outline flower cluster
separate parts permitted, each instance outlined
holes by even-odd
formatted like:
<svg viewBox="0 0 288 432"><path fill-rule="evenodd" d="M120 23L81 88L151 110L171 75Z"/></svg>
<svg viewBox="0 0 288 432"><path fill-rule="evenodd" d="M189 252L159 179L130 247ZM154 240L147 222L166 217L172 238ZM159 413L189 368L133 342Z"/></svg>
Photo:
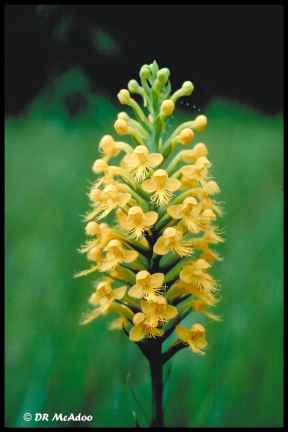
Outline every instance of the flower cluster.
<svg viewBox="0 0 288 432"><path fill-rule="evenodd" d="M85 215L87 240L80 250L92 261L92 267L75 275L80 276L97 271L99 277L89 301L94 308L83 315L81 323L85 324L98 317L112 311L119 316L110 323L109 329L123 329L132 342L149 344L149 338L161 337L164 341L175 329L179 339L172 347L185 343L195 353L204 354L203 350L207 345L204 326L195 322L189 330L178 324L192 311L202 313L214 320L221 319L208 310L218 302L215 296L220 284L209 273L213 261L222 259L214 249L213 245L224 241L215 222L217 217L222 215L221 205L213 198L219 191L218 185L213 179L210 172L212 164L208 158L208 151L205 143L190 144L207 125L207 119L203 114L177 127L173 132L169 132L176 102L180 97L191 95L194 87L190 80L183 83L182 88L172 93L169 79L170 71L166 68L159 69L156 62L140 69L141 86L136 80L129 81L127 89L122 89L118 95L120 103L129 106L136 119L132 119L125 111L118 114L114 127L120 139L105 134L99 144L99 151L102 157L94 162L92 169L96 176L89 193L92 209ZM130 93L139 94L143 100L143 110ZM114 215L113 222L109 224L103 220L110 214ZM129 138L129 144L121 139Z"/></svg>

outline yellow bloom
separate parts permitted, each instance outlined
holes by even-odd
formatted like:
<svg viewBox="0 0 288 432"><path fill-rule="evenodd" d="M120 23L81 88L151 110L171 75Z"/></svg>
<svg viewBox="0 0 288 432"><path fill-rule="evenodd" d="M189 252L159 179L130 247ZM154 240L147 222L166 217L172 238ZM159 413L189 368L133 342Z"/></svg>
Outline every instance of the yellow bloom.
<svg viewBox="0 0 288 432"><path fill-rule="evenodd" d="M103 259L103 255L100 249L96 247L93 247L89 252L87 255L87 258L93 261L95 261L98 263L90 268L91 269L84 270L76 274L74 277L78 277L85 276L97 270L98 270L99 266Z"/></svg>
<svg viewBox="0 0 288 432"><path fill-rule="evenodd" d="M153 172L153 168L154 168L162 162L163 158L162 154L155 153L149 154L147 147L143 145L138 145L134 150L133 154L125 156L123 161L127 170L131 173L133 177L136 181L141 182L146 178L149 172Z"/></svg>
<svg viewBox="0 0 288 432"><path fill-rule="evenodd" d="M111 157L116 156L122 151L123 151L128 154L133 152L133 148L129 145L123 142L115 142L112 136L108 135L105 135L101 140L99 145L99 149L100 153L104 154L103 160L107 162Z"/></svg>
<svg viewBox="0 0 288 432"><path fill-rule="evenodd" d="M138 256L138 252L130 250L125 250L122 245L120 241L115 239L110 241L104 249L105 253L107 251L105 259L100 263L99 267L99 271L106 272L113 269L122 262L126 263L130 263L136 260Z"/></svg>
<svg viewBox="0 0 288 432"><path fill-rule="evenodd" d="M215 259L219 261L223 260L222 259L218 254L209 248L209 244L217 244L220 242L224 242L224 239L216 232L214 227L209 227L205 228L204 234L202 237L193 239L193 245L196 249L200 249L209 257L209 261L211 259Z"/></svg>
<svg viewBox="0 0 288 432"><path fill-rule="evenodd" d="M108 323L108 329L111 330L122 330L123 328L123 326L125 326L129 323L128 319L124 316L119 316L119 317L115 319Z"/></svg>
<svg viewBox="0 0 288 432"><path fill-rule="evenodd" d="M206 310L206 307L209 305L202 299L194 300L196 299L192 300L191 301L189 304L195 312L201 312L210 318L216 321L221 321L221 317L217 316Z"/></svg>
<svg viewBox="0 0 288 432"><path fill-rule="evenodd" d="M152 300L141 300L141 308L144 314L145 322L146 326L157 327L158 325L162 325L169 320L175 318L178 313L177 309L173 306L168 304L166 300L163 296L157 296Z"/></svg>
<svg viewBox="0 0 288 432"><path fill-rule="evenodd" d="M179 205L173 205L167 208L167 212L172 218L177 219L182 219L188 228L190 232L196 234L203 228L202 223L202 219L199 215L201 209L197 201L194 197L189 197L184 199L183 203Z"/></svg>
<svg viewBox="0 0 288 432"><path fill-rule="evenodd" d="M89 241L87 241L84 246L83 245L79 252L83 253L87 252L93 248L93 247L97 247L100 249L106 246L106 245L111 238L112 233L111 235L112 230L111 229L107 223L103 223L99 224L95 221L91 221L86 225L85 230L87 235L91 235L96 236L96 239Z"/></svg>
<svg viewBox="0 0 288 432"><path fill-rule="evenodd" d="M176 326L176 331L178 335L179 338L186 344L188 344L193 352L199 354L204 355L205 353L201 350L203 349L208 345L207 341L205 339L205 335L206 335L204 327L200 324L194 324L189 330L181 326Z"/></svg>
<svg viewBox="0 0 288 432"><path fill-rule="evenodd" d="M131 297L135 298L139 298L143 297L147 299L154 299L162 293L164 288L163 286L164 280L164 273L156 273L152 275L146 270L141 270L143 271L138 272L136 276L136 284L130 289L128 293Z"/></svg>
<svg viewBox="0 0 288 432"><path fill-rule="evenodd" d="M127 230L130 237L139 240L148 229L155 224L158 218L158 214L154 211L145 213L139 206L134 206L129 209L128 215L120 210L117 215L119 221L121 226L126 230Z"/></svg>
<svg viewBox="0 0 288 432"><path fill-rule="evenodd" d="M154 193L151 198L152 203L154 203L158 206L164 206L169 203L174 192L180 188L181 183L178 179L168 178L166 171L162 169L159 169L155 171L152 179L144 181L142 185L143 190L149 193Z"/></svg>
<svg viewBox="0 0 288 432"><path fill-rule="evenodd" d="M153 337L154 338L158 336L162 336L164 333L164 331L160 329L155 327L148 326L145 324L144 313L142 312L138 312L140 313L135 314L133 318L133 322L134 326L131 330L129 336L130 340L134 342L138 342L147 337L149 338Z"/></svg>
<svg viewBox="0 0 288 432"><path fill-rule="evenodd" d="M116 299L122 299L126 292L127 286L120 287L113 290L109 282L104 281L99 283L97 287L95 292L91 295L88 301L94 306L98 307L101 313L105 312L109 307L112 302Z"/></svg>
<svg viewBox="0 0 288 432"><path fill-rule="evenodd" d="M201 157L206 157L208 153L208 150L205 144L203 143L197 143L193 148L192 150L183 151L181 152L181 156L182 160L186 163L190 163L192 162L196 163L197 159L198 159Z"/></svg>
<svg viewBox="0 0 288 432"><path fill-rule="evenodd" d="M192 242L191 240L182 240L183 234L183 229L179 226L175 227L169 227L164 230L163 235L159 237L154 246L153 250L156 254L161 255L165 255L171 251L176 251L181 257L189 255L194 251L191 246Z"/></svg>
<svg viewBox="0 0 288 432"><path fill-rule="evenodd" d="M210 192L209 185L207 185L208 181L211 177L208 174L208 168L212 166L212 165L206 157L201 157L196 160L196 161L194 165L187 165L182 167L181 169L181 173L190 180L196 180L198 184L199 183L200 183L204 190L209 194Z"/></svg>
<svg viewBox="0 0 288 432"><path fill-rule="evenodd" d="M203 259L198 259L189 265L180 272L180 279L184 282L189 284L190 283L194 284L197 287L206 292L214 291L217 290L218 284L211 275L209 275L206 271L207 268L211 267L211 265Z"/></svg>
<svg viewBox="0 0 288 432"><path fill-rule="evenodd" d="M95 292L93 293L89 299L89 303L97 308L93 310L88 312L82 316L81 324L86 324L90 322L102 314L105 315L109 310L112 302L116 299L121 299L125 294L127 287L125 286L118 288L113 290L110 284L106 281L99 283L97 287Z"/></svg>
<svg viewBox="0 0 288 432"><path fill-rule="evenodd" d="M96 209L90 212L86 215L85 220L89 220L97 216L97 220L101 219L108 215L112 210L118 207L123 207L129 202L131 198L131 194L127 193L121 193L115 185L109 185L104 188L104 190L99 193L99 189L93 189L90 193L90 199L94 200L96 198L96 204ZM94 192L96 192L96 197L94 197Z"/></svg>

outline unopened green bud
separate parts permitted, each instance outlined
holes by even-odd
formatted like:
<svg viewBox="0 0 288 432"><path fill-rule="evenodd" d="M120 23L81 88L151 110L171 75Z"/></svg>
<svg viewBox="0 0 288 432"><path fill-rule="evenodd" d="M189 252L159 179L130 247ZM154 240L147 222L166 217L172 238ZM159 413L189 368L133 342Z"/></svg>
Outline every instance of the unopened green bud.
<svg viewBox="0 0 288 432"><path fill-rule="evenodd" d="M128 84L128 88L131 93L138 93L139 91L139 85L137 81L135 80L130 80Z"/></svg>

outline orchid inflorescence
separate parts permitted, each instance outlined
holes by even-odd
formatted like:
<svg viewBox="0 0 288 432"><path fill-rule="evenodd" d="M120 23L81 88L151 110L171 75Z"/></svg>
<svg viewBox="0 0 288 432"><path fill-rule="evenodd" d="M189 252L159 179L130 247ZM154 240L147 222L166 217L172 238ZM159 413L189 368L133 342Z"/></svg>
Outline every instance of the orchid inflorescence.
<svg viewBox="0 0 288 432"><path fill-rule="evenodd" d="M207 158L208 152L206 145L200 142L190 147L195 134L202 131L208 123L205 115L198 115L195 120L184 123L169 134L168 128L178 98L191 95L194 87L190 80L183 83L182 88L172 93L169 79L170 71L166 68L159 69L156 62L141 67L140 74L141 85L135 80L129 81L128 89L122 89L118 95L120 103L131 107L137 119L133 119L125 112L120 112L114 125L115 130L121 139L115 139L109 135L104 135L98 147L103 158L95 160L92 169L97 176L89 192L92 208L85 216L87 234L90 238L80 250L94 264L87 270L80 272L76 276L86 275L95 271L102 272L104 276L98 280L89 301L94 308L83 315L81 323L85 324L100 316L113 311L119 316L108 325L110 329L123 329L132 342L136 342L145 355L145 348L156 338L166 339L175 329L179 339L163 354L166 361L180 349L188 345L194 353L203 354L207 345L204 326L196 322L188 329L178 325L191 311L201 312L213 320L221 319L208 310L217 304L215 294L219 289L219 283L208 273L213 261L223 259L209 246L224 241L218 228L215 224L216 217L222 215L221 205L212 198L220 190L210 173L211 163ZM140 95L143 99L144 109L131 97L131 92ZM114 213L113 223L102 220ZM130 144L121 141L129 136Z"/></svg>

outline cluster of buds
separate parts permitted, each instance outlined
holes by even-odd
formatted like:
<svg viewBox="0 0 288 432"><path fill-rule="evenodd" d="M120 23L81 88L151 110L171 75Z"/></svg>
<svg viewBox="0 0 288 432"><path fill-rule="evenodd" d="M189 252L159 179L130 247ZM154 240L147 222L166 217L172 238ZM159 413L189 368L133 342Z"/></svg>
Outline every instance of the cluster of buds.
<svg viewBox="0 0 288 432"><path fill-rule="evenodd" d="M218 301L215 296L220 284L208 273L213 261L222 259L210 246L224 241L214 220L222 214L221 205L212 197L219 192L219 187L210 174L211 162L207 159L208 151L206 145L200 142L192 146L193 138L206 127L207 118L200 114L195 120L184 123L169 134L168 129L178 98L191 95L194 87L190 81L184 82L183 87L172 94L169 78L170 72L167 68L159 69L155 62L140 69L141 86L136 80L129 81L128 89L122 89L118 95L120 103L131 107L135 116L134 120L125 111L118 114L114 127L120 139L107 135L100 140L99 151L103 158L95 160L92 169L97 176L89 192L92 209L85 215L87 240L80 250L92 261L92 267L75 275L80 276L97 271L99 276L89 302L94 308L83 315L81 323L85 324L100 316L112 312L119 316L108 325L110 329L123 329L132 342L149 345L152 337L165 339L175 330L179 338L166 354L167 359L185 344L195 353L204 354L203 350L207 345L204 326L196 322L188 329L178 324L192 311L204 314L215 321L221 319L209 311ZM144 109L130 96L134 92L143 98ZM114 213L113 223L109 224L102 219ZM130 145L121 140L129 134Z"/></svg>

